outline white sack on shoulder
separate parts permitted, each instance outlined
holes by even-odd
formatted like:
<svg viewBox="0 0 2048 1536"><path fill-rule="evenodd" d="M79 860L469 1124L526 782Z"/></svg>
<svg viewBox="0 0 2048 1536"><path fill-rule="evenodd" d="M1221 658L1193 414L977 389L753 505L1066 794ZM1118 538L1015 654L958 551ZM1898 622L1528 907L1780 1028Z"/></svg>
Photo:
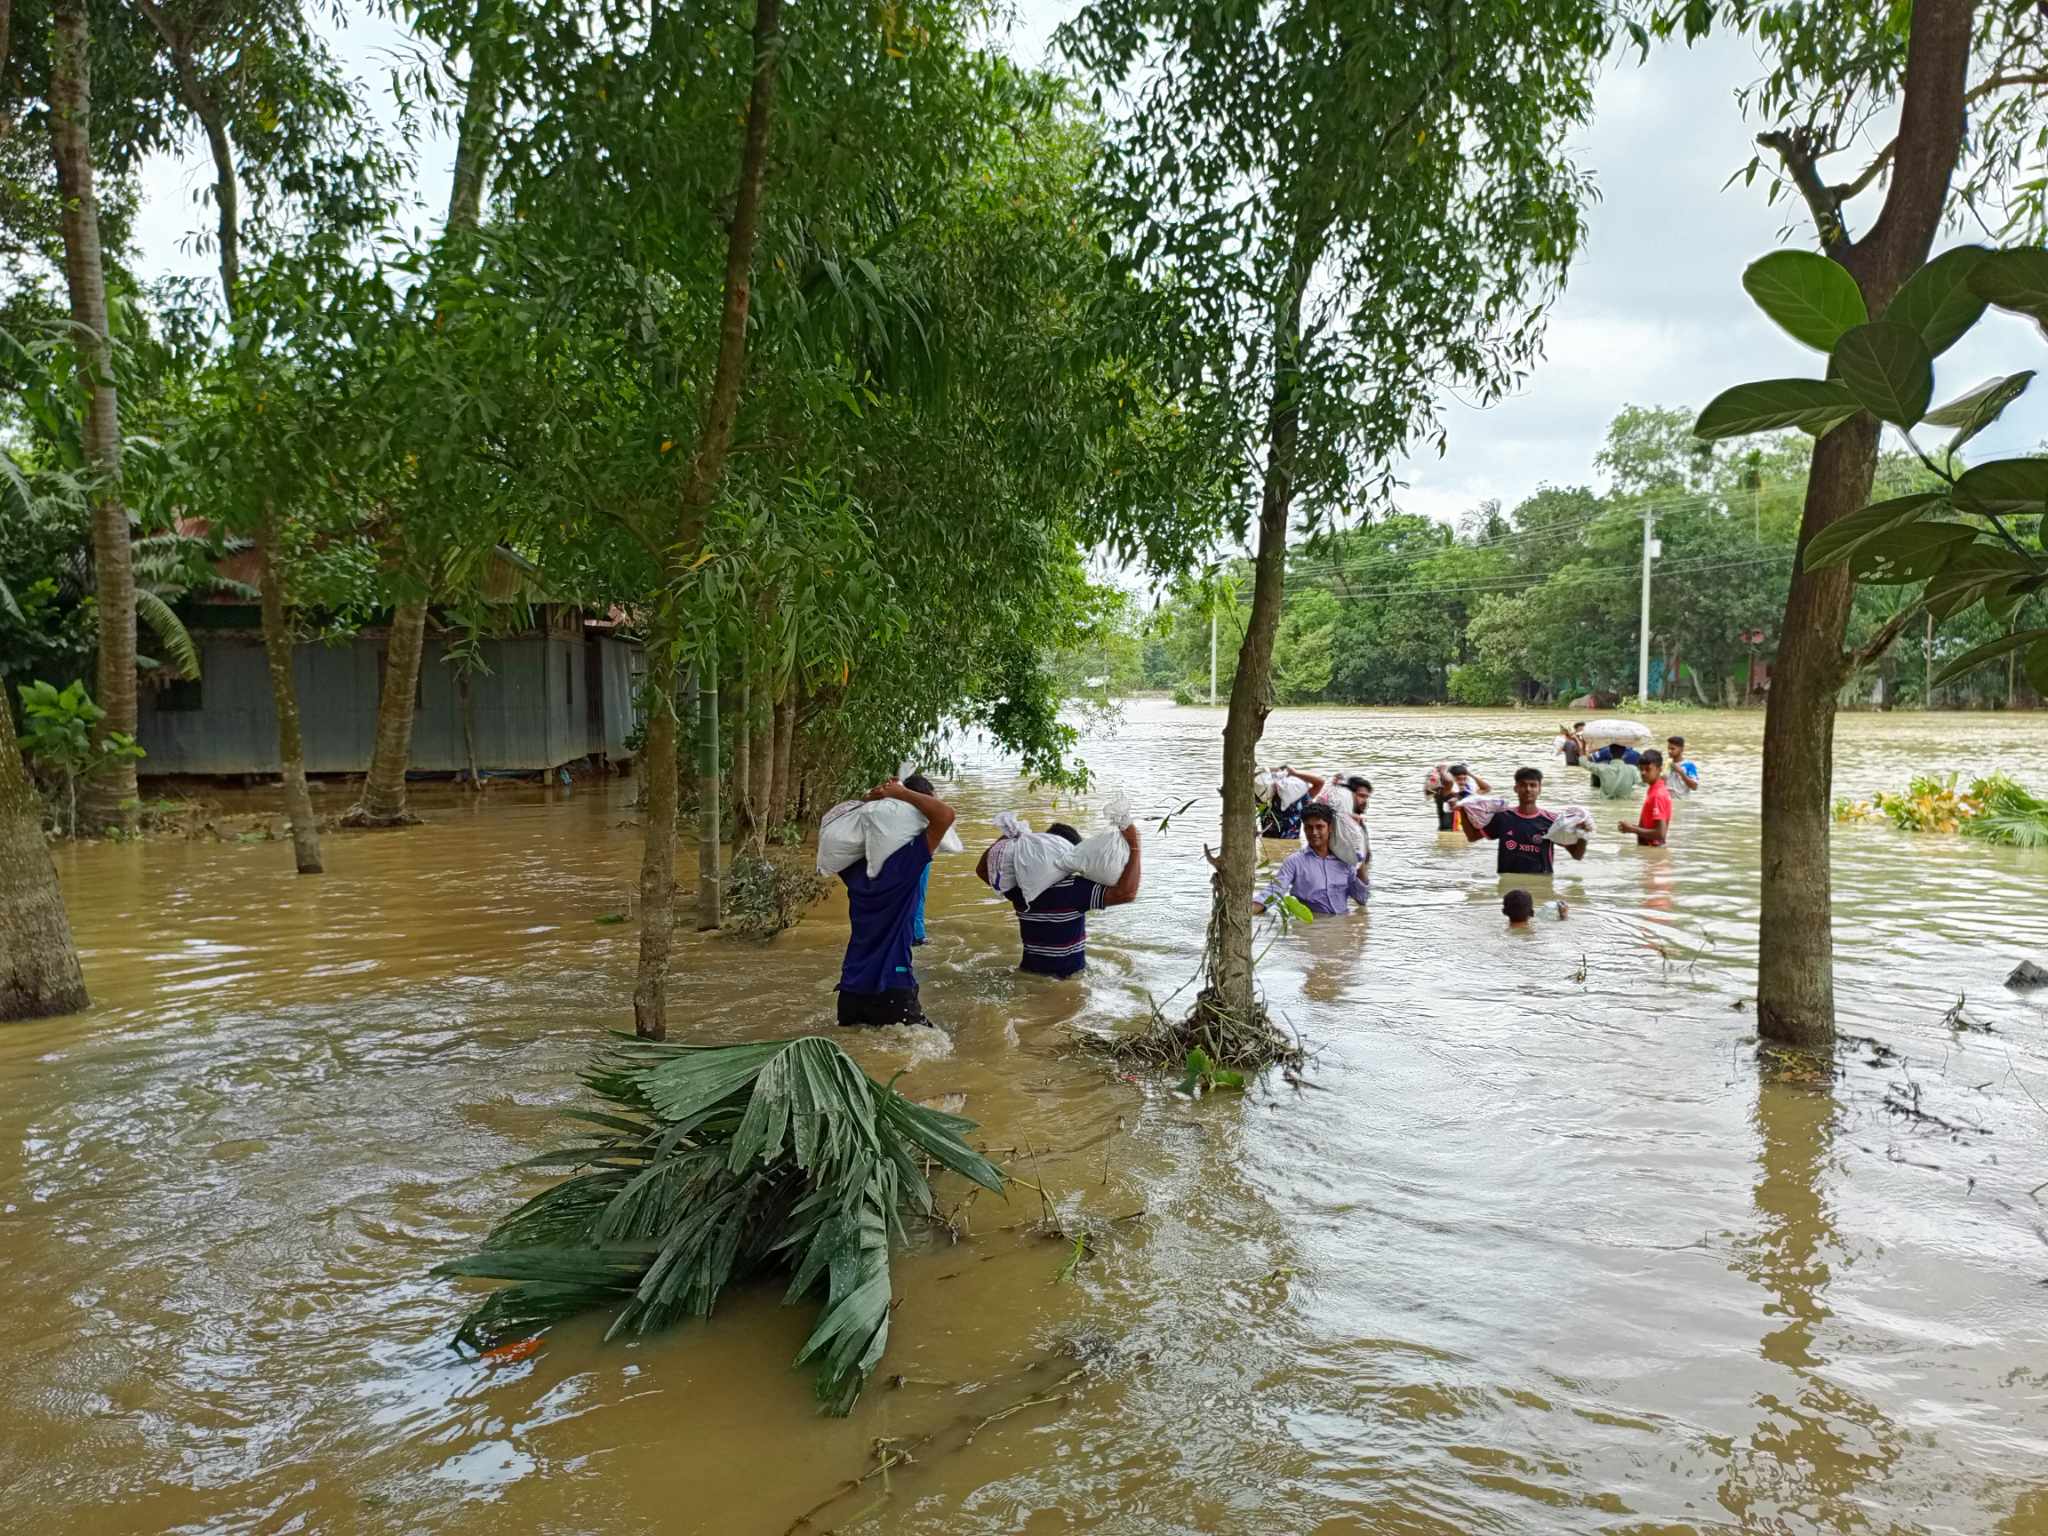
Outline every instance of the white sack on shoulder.
<svg viewBox="0 0 2048 1536"><path fill-rule="evenodd" d="M836 875L863 857L870 877L878 876L887 859L923 832L929 823L923 813L904 801L885 798L872 801L847 801L831 809L821 822L817 868L820 874Z"/></svg>
<svg viewBox="0 0 2048 1536"><path fill-rule="evenodd" d="M1591 814L1585 808L1573 806L1556 812L1553 823L1546 835L1547 840L1555 843L1569 845L1585 841L1595 827Z"/></svg>
<svg viewBox="0 0 2048 1536"><path fill-rule="evenodd" d="M1063 838L1055 834L1031 832L1010 841L1009 872L1027 904L1036 901L1043 892L1069 875L1068 856L1076 850Z"/></svg>
<svg viewBox="0 0 2048 1536"><path fill-rule="evenodd" d="M991 845L986 854L986 878L991 888L1000 894L1008 892L1016 883L1011 867L1015 841L1031 831L1029 823L1015 812L1005 811L996 816L995 821L1000 835L998 841Z"/></svg>
<svg viewBox="0 0 2048 1536"><path fill-rule="evenodd" d="M1083 839L1081 843L1069 847L1065 862L1068 871L1105 887L1116 885L1128 866L1129 848L1120 827L1113 827Z"/></svg>
<svg viewBox="0 0 2048 1536"><path fill-rule="evenodd" d="M1483 831L1492 819L1510 808L1512 802L1508 798L1500 796L1471 796L1457 802L1458 808L1474 828Z"/></svg>
<svg viewBox="0 0 2048 1536"><path fill-rule="evenodd" d="M1278 810L1287 810L1307 794L1309 787L1306 781L1290 773L1275 774L1272 780L1272 802Z"/></svg>

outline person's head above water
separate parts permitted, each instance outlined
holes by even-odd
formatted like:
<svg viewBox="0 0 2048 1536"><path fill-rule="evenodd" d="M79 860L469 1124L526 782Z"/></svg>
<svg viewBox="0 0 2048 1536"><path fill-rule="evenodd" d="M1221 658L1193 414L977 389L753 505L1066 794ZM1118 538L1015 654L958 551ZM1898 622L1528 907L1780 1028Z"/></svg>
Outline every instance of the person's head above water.
<svg viewBox="0 0 2048 1536"><path fill-rule="evenodd" d="M1526 765L1515 772L1514 781L1518 809L1525 813L1534 809L1543 784L1543 776L1540 770Z"/></svg>
<svg viewBox="0 0 2048 1536"><path fill-rule="evenodd" d="M1360 775L1352 774L1338 781L1352 792L1354 812L1361 815L1366 811L1373 788L1371 781Z"/></svg>
<svg viewBox="0 0 2048 1536"><path fill-rule="evenodd" d="M1326 855L1329 851L1330 840L1334 825L1334 814L1328 806L1318 803L1311 803L1303 812L1302 833L1311 851L1319 855Z"/></svg>
<svg viewBox="0 0 2048 1536"><path fill-rule="evenodd" d="M1451 764L1449 771L1455 780L1462 781L1470 776L1469 766L1462 762Z"/></svg>
<svg viewBox="0 0 2048 1536"><path fill-rule="evenodd" d="M1073 827L1065 823L1055 822L1048 826L1047 831L1051 834L1062 838L1072 844L1077 845L1082 839L1081 834Z"/></svg>
<svg viewBox="0 0 2048 1536"><path fill-rule="evenodd" d="M1502 910L1512 926L1529 922L1533 917L1535 908L1532 894L1524 888L1515 888L1506 892L1502 899Z"/></svg>
<svg viewBox="0 0 2048 1536"><path fill-rule="evenodd" d="M1663 754L1653 747L1642 751L1639 758L1638 767L1644 781L1649 783L1662 775L1664 760Z"/></svg>
<svg viewBox="0 0 2048 1536"><path fill-rule="evenodd" d="M1685 749L1685 738L1675 735L1667 737L1666 745L1670 752L1673 759L1681 758Z"/></svg>

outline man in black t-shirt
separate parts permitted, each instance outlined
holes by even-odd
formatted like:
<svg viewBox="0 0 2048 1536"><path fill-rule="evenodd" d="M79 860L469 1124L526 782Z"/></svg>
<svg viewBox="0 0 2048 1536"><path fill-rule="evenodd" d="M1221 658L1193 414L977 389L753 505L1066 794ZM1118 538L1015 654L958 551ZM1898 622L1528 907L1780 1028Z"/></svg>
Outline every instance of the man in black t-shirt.
<svg viewBox="0 0 2048 1536"><path fill-rule="evenodd" d="M1524 766L1515 773L1516 808L1496 813L1481 831L1463 817L1458 818L1469 842L1487 838L1498 842L1497 869L1499 874L1551 875L1557 845L1546 837L1556 818L1537 804L1543 781L1541 770ZM1574 860L1584 859L1585 839L1564 846Z"/></svg>

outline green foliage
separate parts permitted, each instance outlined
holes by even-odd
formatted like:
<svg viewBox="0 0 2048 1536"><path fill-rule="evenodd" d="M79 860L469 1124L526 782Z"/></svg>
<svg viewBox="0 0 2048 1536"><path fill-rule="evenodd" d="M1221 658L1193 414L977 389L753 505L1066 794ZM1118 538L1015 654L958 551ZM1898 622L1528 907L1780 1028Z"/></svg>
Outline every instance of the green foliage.
<svg viewBox="0 0 2048 1536"><path fill-rule="evenodd" d="M1810 251L1780 250L1759 259L1744 272L1743 285L1761 309L1795 339L1823 353L1833 350L1847 331L1869 320L1863 297L1852 276L1838 264Z"/></svg>
<svg viewBox="0 0 2048 1536"><path fill-rule="evenodd" d="M1188 1051L1185 1063L1185 1075L1174 1091L1197 1099L1206 1093L1222 1090L1241 1092L1245 1090L1246 1080L1242 1072L1218 1066L1204 1049L1197 1047Z"/></svg>
<svg viewBox="0 0 2048 1536"><path fill-rule="evenodd" d="M1929 687L2024 646L2028 676L2037 689L2048 691L2048 637L2031 628L2022 636L2014 619L2019 606L2048 588L2048 555L2044 555L2038 521L2048 510L2048 459L2035 456L1962 467L1955 454L2025 390L2031 371L1993 380L1929 415L1933 386L1932 354L1956 341L1992 305L2039 320L2048 315L2048 270L2039 251L1964 247L1932 260L1909 279L1892 316L1843 331L1833 348L1829 366L1862 409L1901 430L1931 482L1907 496L1882 499L1821 531L1803 553L1809 569L1843 564L1860 583L1917 587L1914 603L1941 621L1978 609L2013 634L1969 648L1929 681ZM1703 413L1695 429L1703 438L1730 436L1749 430L1724 405L1727 394ZM1919 447L1910 430L1923 421L1959 429L1938 460ZM2032 534L2010 520L2035 519Z"/></svg>
<svg viewBox="0 0 2048 1536"><path fill-rule="evenodd" d="M828 881L817 873L814 861L800 852L796 854L773 852L764 857L745 852L735 856L722 895L721 935L765 943L797 923L809 907L823 894Z"/></svg>
<svg viewBox="0 0 2048 1536"><path fill-rule="evenodd" d="M1886 820L1901 831L1961 833L1996 845L2025 848L2048 848L2048 800L2039 799L2002 771L1974 780L1966 790L1957 789L1957 774L1915 776L1904 793L1880 792L1867 801L1838 797L1834 806L1834 819L1844 822Z"/></svg>
<svg viewBox="0 0 2048 1536"><path fill-rule="evenodd" d="M581 1141L530 1163L570 1174L499 1221L476 1254L438 1266L436 1274L509 1281L465 1318L455 1342L481 1351L516 1341L589 1309L614 1313L606 1337L661 1330L689 1316L709 1317L728 1286L772 1273L787 1276L787 1303L823 1292L820 1318L796 1359L816 1366L818 1398L833 1413L849 1411L886 1348L891 1314L890 1244L904 1239L902 1216L934 1214L925 1167L935 1165L1001 1194L1003 1176L965 1142L973 1122L916 1104L870 1078L832 1041L805 1039L697 1048L620 1039L599 1056L584 1081L611 1108L573 1115L594 1129Z"/></svg>
<svg viewBox="0 0 2048 1536"><path fill-rule="evenodd" d="M2048 847L2048 801L2033 795L2001 771L1972 782L1968 798L1976 804L1976 813L1962 823L1963 834L2003 846L2039 849Z"/></svg>
<svg viewBox="0 0 2048 1536"><path fill-rule="evenodd" d="M1470 663L1452 667L1448 678L1447 691L1452 701L1472 707L1490 707L1509 703L1513 696L1513 676L1506 667L1496 664Z"/></svg>
<svg viewBox="0 0 2048 1536"><path fill-rule="evenodd" d="M17 686L24 719L17 741L25 762L58 796L66 835L76 836L78 785L113 769L117 764L142 758L145 754L129 734L109 731L95 741L92 731L106 712L91 699L82 682L75 681L61 689L41 680Z"/></svg>

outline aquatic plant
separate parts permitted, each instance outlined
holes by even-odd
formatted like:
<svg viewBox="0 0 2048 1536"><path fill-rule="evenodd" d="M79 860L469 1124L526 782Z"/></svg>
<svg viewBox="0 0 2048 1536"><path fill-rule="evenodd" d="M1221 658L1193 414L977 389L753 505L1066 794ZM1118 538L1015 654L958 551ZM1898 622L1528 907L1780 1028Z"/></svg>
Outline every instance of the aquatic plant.
<svg viewBox="0 0 2048 1536"><path fill-rule="evenodd" d="M1977 780L1970 786L1969 797L1976 805L1975 814L1963 823L1961 830L1969 836L2004 846L2031 848L2048 847L2048 802L2036 797L2002 771Z"/></svg>
<svg viewBox="0 0 2048 1536"><path fill-rule="evenodd" d="M1902 831L1960 833L1999 845L2031 848L2048 847L2048 806L2003 772L1975 779L1966 790L1958 790L1956 773L1940 777L1917 775L1903 793L1879 792L1869 800L1836 799L1834 817L1839 822L1886 819Z"/></svg>
<svg viewBox="0 0 2048 1536"><path fill-rule="evenodd" d="M569 1117L596 1128L588 1138L525 1163L572 1174L497 1222L478 1253L437 1266L435 1274L510 1281L464 1317L453 1342L480 1351L508 1346L586 1310L617 1309L605 1338L656 1331L689 1316L709 1317L728 1285L786 1272L786 1303L823 1291L822 1314L794 1363L815 1365L817 1395L830 1413L848 1413L886 1347L891 1309L890 1243L903 1240L902 1214L934 1212L927 1170L936 1164L999 1194L1005 1185L999 1170L964 1142L974 1122L916 1104L868 1077L837 1044L821 1036L707 1048L620 1038L602 1051L582 1080L612 1109L573 1111Z"/></svg>

